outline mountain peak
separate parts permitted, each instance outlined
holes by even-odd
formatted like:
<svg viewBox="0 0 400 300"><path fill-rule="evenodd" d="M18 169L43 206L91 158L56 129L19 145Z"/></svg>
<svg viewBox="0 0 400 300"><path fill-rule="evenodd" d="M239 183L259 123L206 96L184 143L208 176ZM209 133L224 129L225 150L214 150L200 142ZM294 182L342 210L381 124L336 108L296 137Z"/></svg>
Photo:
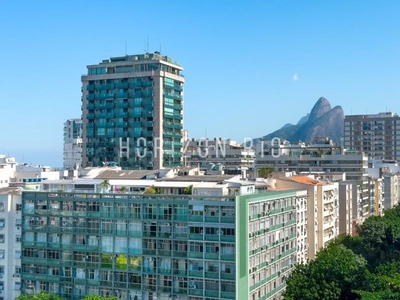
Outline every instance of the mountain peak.
<svg viewBox="0 0 400 300"><path fill-rule="evenodd" d="M339 106L332 108L329 102L326 98L322 97L317 101L309 114L301 119L296 125L291 125L287 124L283 127L263 137L265 139L271 139L275 137L279 137L283 139L286 139L291 142L295 142L301 140L305 142L311 143L318 137L328 137L336 142L340 141L343 134L344 120L344 113L341 107Z"/></svg>
<svg viewBox="0 0 400 300"><path fill-rule="evenodd" d="M321 96L315 104L310 113L309 120L314 120L320 117L332 109L330 104L328 100L326 98L322 97Z"/></svg>

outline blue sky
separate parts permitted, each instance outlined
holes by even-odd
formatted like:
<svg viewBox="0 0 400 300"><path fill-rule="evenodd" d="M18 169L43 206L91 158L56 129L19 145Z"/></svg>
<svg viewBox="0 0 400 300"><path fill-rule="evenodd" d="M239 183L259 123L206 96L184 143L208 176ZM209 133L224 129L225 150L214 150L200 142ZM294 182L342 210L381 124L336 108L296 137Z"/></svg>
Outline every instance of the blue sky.
<svg viewBox="0 0 400 300"><path fill-rule="evenodd" d="M160 50L183 66L185 78L185 125L190 137L223 137L243 141L245 137L258 137L269 133L288 123L295 123L310 110L320 96L326 97L332 106L341 105L346 114L361 114L387 111L400 112L400 1L260 1L207 0L197 1L3 1L0 5L1 50L0 87L0 152L14 156L21 162L62 166L62 136L63 122L69 118L80 117L81 77L86 71L86 64L96 64L107 57L125 55L125 44L128 54L143 53L147 48L151 52Z"/></svg>

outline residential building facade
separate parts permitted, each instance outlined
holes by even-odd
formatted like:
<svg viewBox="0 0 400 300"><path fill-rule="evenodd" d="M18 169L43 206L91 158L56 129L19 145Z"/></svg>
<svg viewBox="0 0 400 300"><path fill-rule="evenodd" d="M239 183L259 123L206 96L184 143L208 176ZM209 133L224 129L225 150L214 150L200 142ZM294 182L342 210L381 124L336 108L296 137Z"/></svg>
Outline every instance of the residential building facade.
<svg viewBox="0 0 400 300"><path fill-rule="evenodd" d="M307 218L307 241L308 259L314 259L318 251L328 245L330 241L337 237L339 233L339 221L338 182L331 182L321 181L311 177L302 175L297 176L295 175L289 176L287 172L283 177L282 174L277 174L276 187L280 188L302 190L307 190L307 214L304 214L304 218Z"/></svg>
<svg viewBox="0 0 400 300"><path fill-rule="evenodd" d="M22 219L21 192L19 188L5 187L0 189L0 300L5 300L14 299L20 295L21 285L21 259Z"/></svg>
<svg viewBox="0 0 400 300"><path fill-rule="evenodd" d="M256 186L248 181L241 182L233 180L209 182L202 181L197 183L164 181L156 184L163 194L106 193L86 192L22 192L23 219L22 268L22 289L26 292L50 291L69 299L79 299L88 294L115 296L119 299L144 300L159 300L182 299L190 300L211 299L280 299L285 287L285 281L291 271L296 260L296 208L297 198L295 190L256 193ZM193 185L192 194L175 194L186 185Z"/></svg>
<svg viewBox="0 0 400 300"><path fill-rule="evenodd" d="M7 156L3 154L0 154L0 188L9 186L12 177L13 177L16 170L17 165L16 161L14 157Z"/></svg>
<svg viewBox="0 0 400 300"><path fill-rule="evenodd" d="M394 160L398 161L400 157L400 117L396 114L389 112L384 113L360 115L349 115L345 116L344 125L344 147L348 149L355 150L366 153L368 157L382 159Z"/></svg>
<svg viewBox="0 0 400 300"><path fill-rule="evenodd" d="M338 174L345 174L344 179L357 182L357 195L353 209L359 213L356 223L361 222L371 214L372 210L370 199L371 193L367 171L368 163L368 158L364 153L351 150L347 150L340 146L333 144L329 139L322 139L311 144L299 143L295 144L291 144L285 141L278 141L259 144L256 157L256 168L271 167L278 171L294 171L298 174L321 174L321 176L329 177L329 174L332 174L332 181L337 181L341 180L333 179Z"/></svg>
<svg viewBox="0 0 400 300"><path fill-rule="evenodd" d="M216 138L212 139L193 139L185 142L185 151L184 155L186 166L198 166L203 170L216 170L220 167L225 174L241 174L242 170L247 170L254 167L255 157L255 152L252 148L247 148L243 145L233 140L220 138Z"/></svg>
<svg viewBox="0 0 400 300"><path fill-rule="evenodd" d="M63 157L63 169L65 170L78 169L82 167L82 119L69 119L64 122L64 134Z"/></svg>
<svg viewBox="0 0 400 300"><path fill-rule="evenodd" d="M82 76L82 98L83 144L82 161L83 167L101 166L105 164L116 164L125 169L158 169L162 167L174 167L182 164L183 97L184 78L181 73L183 68L168 57L157 52L135 55L129 55L107 59L96 65L87 65L88 73Z"/></svg>

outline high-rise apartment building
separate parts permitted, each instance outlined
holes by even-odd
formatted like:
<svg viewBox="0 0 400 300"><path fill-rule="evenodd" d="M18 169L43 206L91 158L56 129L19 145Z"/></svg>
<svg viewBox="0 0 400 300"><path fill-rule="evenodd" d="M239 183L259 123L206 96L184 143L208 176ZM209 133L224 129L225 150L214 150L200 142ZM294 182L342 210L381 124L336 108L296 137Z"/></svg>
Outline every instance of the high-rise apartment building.
<svg viewBox="0 0 400 300"><path fill-rule="evenodd" d="M137 55L129 55L107 59L96 65L87 65L88 73L82 76L82 109L83 131L83 167L116 164L125 169L156 169L181 165L182 155L183 105L183 92L184 78L181 73L183 68L168 57L156 52Z"/></svg>
<svg viewBox="0 0 400 300"><path fill-rule="evenodd" d="M76 169L81 167L82 163L82 119L69 119L64 122L64 136L63 159L63 166L64 170Z"/></svg>
<svg viewBox="0 0 400 300"><path fill-rule="evenodd" d="M373 158L393 160L399 160L400 156L400 116L390 112L371 115L349 115L345 116L344 133L344 147L348 149L355 150L366 153L369 157Z"/></svg>

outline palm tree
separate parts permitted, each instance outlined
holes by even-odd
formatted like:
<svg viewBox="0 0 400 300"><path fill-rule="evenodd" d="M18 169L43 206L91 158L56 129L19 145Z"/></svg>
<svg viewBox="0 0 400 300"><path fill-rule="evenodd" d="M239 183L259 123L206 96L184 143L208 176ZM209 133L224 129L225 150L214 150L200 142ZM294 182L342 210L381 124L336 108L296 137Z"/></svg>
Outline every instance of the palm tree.
<svg viewBox="0 0 400 300"><path fill-rule="evenodd" d="M191 195L192 193L192 191L193 185L188 185L190 186L185 187L183 191L183 194Z"/></svg>
<svg viewBox="0 0 400 300"><path fill-rule="evenodd" d="M104 192L108 191L111 185L110 184L108 180L106 178L101 184L100 182L100 187L101 187L103 192Z"/></svg>

